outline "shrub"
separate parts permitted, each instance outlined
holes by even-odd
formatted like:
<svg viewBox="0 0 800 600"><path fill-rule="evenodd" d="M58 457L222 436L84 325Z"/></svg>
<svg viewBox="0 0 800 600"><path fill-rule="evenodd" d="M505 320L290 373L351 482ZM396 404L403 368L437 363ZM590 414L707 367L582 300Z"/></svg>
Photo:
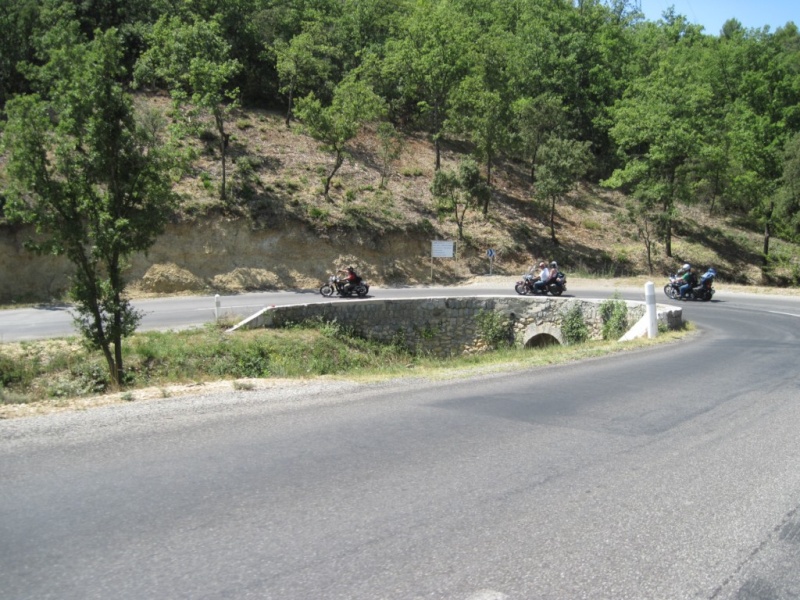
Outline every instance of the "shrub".
<svg viewBox="0 0 800 600"><path fill-rule="evenodd" d="M589 336L589 330L587 325L580 305L575 304L565 314L562 326L562 333L568 344L576 344L585 342Z"/></svg>
<svg viewBox="0 0 800 600"><path fill-rule="evenodd" d="M602 335L604 340L617 339L623 335L629 328L628 321L627 306L625 302L615 295L614 298L604 301L600 306L601 317L603 322Z"/></svg>
<svg viewBox="0 0 800 600"><path fill-rule="evenodd" d="M480 337L488 346L494 349L501 347L508 347L512 344L513 338L512 324L510 319L500 313L490 310L480 310L476 316L477 329Z"/></svg>

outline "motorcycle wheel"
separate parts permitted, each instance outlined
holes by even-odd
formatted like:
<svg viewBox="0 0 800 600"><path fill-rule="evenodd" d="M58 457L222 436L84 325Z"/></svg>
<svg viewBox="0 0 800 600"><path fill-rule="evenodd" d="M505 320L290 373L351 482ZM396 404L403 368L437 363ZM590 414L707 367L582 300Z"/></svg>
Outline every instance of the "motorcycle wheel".
<svg viewBox="0 0 800 600"><path fill-rule="evenodd" d="M673 300L677 299L678 295L678 294L677 290L671 285L669 284L664 286L664 292L667 297Z"/></svg>
<svg viewBox="0 0 800 600"><path fill-rule="evenodd" d="M527 292L526 287L524 283L517 283L515 286L515 291L520 295L526 295Z"/></svg>
<svg viewBox="0 0 800 600"><path fill-rule="evenodd" d="M556 285L552 285L550 286L549 287L549 292L554 296L560 296L562 293L562 289L560 286Z"/></svg>
<svg viewBox="0 0 800 600"><path fill-rule="evenodd" d="M333 287L329 284L325 284L323 285L322 285L319 291L320 291L321 295L325 297L329 297L333 295L334 291Z"/></svg>
<svg viewBox="0 0 800 600"><path fill-rule="evenodd" d="M368 293L368 287L362 284L361 284L357 286L356 285L355 292L358 297L365 297Z"/></svg>

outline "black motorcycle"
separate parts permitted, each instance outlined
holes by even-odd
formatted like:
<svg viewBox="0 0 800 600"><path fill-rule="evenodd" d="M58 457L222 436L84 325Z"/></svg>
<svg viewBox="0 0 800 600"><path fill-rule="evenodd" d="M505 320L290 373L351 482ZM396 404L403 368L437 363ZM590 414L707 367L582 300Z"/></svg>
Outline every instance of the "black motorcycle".
<svg viewBox="0 0 800 600"><path fill-rule="evenodd" d="M563 273L559 271L555 279L551 279L544 289L540 290L535 287L535 283L539 282L539 277L529 273L524 275L522 280L518 281L515 285L515 291L521 295L547 295L548 291L552 296L560 296L566 289L566 277Z"/></svg>
<svg viewBox="0 0 800 600"><path fill-rule="evenodd" d="M327 283L323 284L319 290L321 294L326 297L331 297L335 293L343 297L352 297L353 295L362 298L368 295L369 291L369 284L363 279L352 285L344 278L340 278L336 275L332 275Z"/></svg>

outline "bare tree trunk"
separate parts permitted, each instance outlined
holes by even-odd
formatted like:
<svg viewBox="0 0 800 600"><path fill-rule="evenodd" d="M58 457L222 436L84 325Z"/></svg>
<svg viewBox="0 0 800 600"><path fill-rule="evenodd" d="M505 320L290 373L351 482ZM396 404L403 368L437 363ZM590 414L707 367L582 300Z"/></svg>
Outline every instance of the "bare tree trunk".
<svg viewBox="0 0 800 600"><path fill-rule="evenodd" d="M294 89L292 84L289 89L287 106L287 110L285 118L285 125L288 129L290 126L290 121L292 112L293 100L293 93Z"/></svg>
<svg viewBox="0 0 800 600"><path fill-rule="evenodd" d="M324 196L326 200L331 201L329 194L330 186L333 178L340 168L344 161L344 155L342 149L336 148L336 156L334 166L325 181L324 188Z"/></svg>

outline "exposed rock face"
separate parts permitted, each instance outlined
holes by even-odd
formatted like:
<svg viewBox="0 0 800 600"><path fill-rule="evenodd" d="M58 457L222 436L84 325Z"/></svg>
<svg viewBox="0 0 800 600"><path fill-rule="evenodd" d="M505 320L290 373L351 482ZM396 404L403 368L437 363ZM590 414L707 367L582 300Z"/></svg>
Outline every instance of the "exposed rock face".
<svg viewBox="0 0 800 600"><path fill-rule="evenodd" d="M283 288L312 289L318 287L335 269L353 265L371 284L429 282L431 273L430 240L425 236L412 236L398 233L386 235L377 240L354 233L332 234L322 237L300 225L287 225L279 229L254 229L246 219L228 220L217 218L170 225L146 255L135 255L125 275L132 294L160 294L208 291L229 292ZM0 229L0 304L21 301L46 301L62 298L74 268L64 257L39 257L25 250L23 243L30 234L30 230ZM436 259L436 278L448 279L469 274L468 261L462 258L458 261Z"/></svg>

